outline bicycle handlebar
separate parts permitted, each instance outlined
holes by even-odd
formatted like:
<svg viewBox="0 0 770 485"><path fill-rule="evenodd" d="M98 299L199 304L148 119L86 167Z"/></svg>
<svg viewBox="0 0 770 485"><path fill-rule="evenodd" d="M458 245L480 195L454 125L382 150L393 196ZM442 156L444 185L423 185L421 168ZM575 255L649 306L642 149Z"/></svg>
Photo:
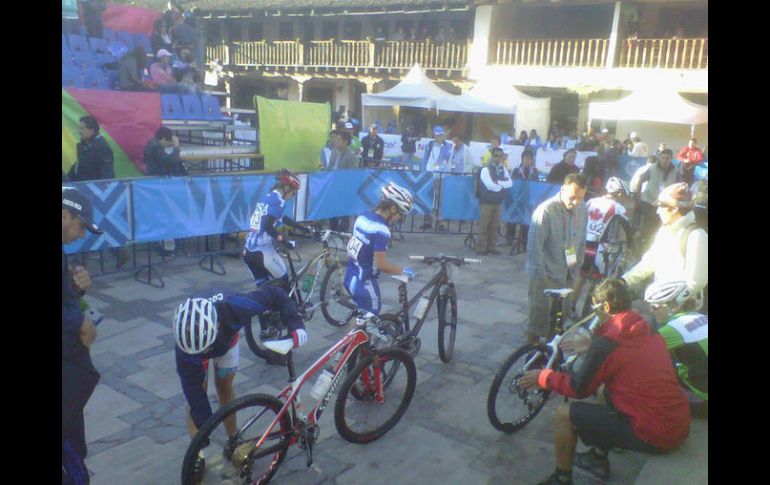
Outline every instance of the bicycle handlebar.
<svg viewBox="0 0 770 485"><path fill-rule="evenodd" d="M410 255L408 258L413 261L420 261L424 263L429 265L435 262L440 262L451 263L459 266L466 263L481 263L481 259L470 258L466 258L450 256L440 254L436 256L424 256Z"/></svg>

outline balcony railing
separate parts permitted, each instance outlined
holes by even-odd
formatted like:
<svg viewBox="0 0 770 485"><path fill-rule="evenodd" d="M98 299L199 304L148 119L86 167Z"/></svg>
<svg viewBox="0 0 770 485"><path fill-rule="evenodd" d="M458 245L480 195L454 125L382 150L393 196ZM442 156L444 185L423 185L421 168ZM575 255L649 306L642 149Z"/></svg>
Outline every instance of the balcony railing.
<svg viewBox="0 0 770 485"><path fill-rule="evenodd" d="M698 39L625 39L622 43L619 67L626 68L686 69L708 69L708 39L703 37Z"/></svg>
<svg viewBox="0 0 770 485"><path fill-rule="evenodd" d="M411 68L413 64L418 63L425 69L460 70L467 64L468 42L447 42L437 43L429 40L421 41L391 41L377 42L365 41L328 40L307 42L281 41L235 42L230 45L224 44L206 46L207 62L217 59L226 64L279 67L278 66L325 68Z"/></svg>
<svg viewBox="0 0 770 485"><path fill-rule="evenodd" d="M559 39L557 40L514 40L497 42L495 63L500 65L550 67L605 67L608 45L608 39Z"/></svg>

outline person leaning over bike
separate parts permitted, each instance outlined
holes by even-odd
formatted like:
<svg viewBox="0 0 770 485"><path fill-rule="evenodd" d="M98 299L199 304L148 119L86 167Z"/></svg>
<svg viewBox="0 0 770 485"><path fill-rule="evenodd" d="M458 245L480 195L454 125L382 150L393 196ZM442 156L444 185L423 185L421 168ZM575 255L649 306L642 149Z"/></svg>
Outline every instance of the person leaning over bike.
<svg viewBox="0 0 770 485"><path fill-rule="evenodd" d="M668 281L685 281L697 297L696 311L704 306L704 291L708 283L708 235L703 229L698 227L692 209L693 204L691 191L686 183L675 183L665 188L658 196L657 213L662 223L651 246L636 265L621 276L631 289L643 294L643 285L649 277L653 276L653 282ZM707 314L707 307L703 312Z"/></svg>
<svg viewBox="0 0 770 485"><path fill-rule="evenodd" d="M202 290L178 306L173 317L173 328L176 345L176 367L188 406L188 429L192 437L213 413L207 396L208 368L209 358L214 360L216 388L220 407L235 399L233 384L239 361L238 335L241 328L250 323L252 317L269 310L277 311L291 333L295 349L308 341L304 325L294 303L283 289L276 285L267 285L258 290L247 293L237 293L228 289L212 289ZM225 422L226 431L231 437L236 431L236 424L233 420ZM201 456L196 463L196 475L201 476L205 462Z"/></svg>
<svg viewBox="0 0 770 485"><path fill-rule="evenodd" d="M627 212L622 203L630 196L630 188L622 179L615 177L610 177L605 186L606 194L600 197L595 197L586 201L587 220L585 254L583 264L575 276L574 293L575 297L573 301L572 309L575 313L575 307L586 279L595 272L605 277L608 269L604 267L604 263L601 258L596 259L597 255L603 248L599 248L601 239L610 220L616 215L627 219ZM573 318L578 316L574 313Z"/></svg>
<svg viewBox="0 0 770 485"><path fill-rule="evenodd" d="M399 220L412 210L412 197L409 191L391 182L381 190L382 197L375 209L364 213L356 219L353 230L353 234L347 246L347 251L349 258L345 276L344 285L353 298L354 303L361 309L379 315L381 308L381 302L378 278L380 271L390 274L402 274L413 280L414 272L411 268L394 265L387 261L386 254L390 237L389 224Z"/></svg>
<svg viewBox="0 0 770 485"><path fill-rule="evenodd" d="M695 295L684 281L658 282L648 287L645 293L645 301L650 305L657 320L662 326L659 331L674 359L677 373L687 392L692 414L696 417L707 417L708 413L708 316L694 312L696 301Z"/></svg>
<svg viewBox="0 0 770 485"><path fill-rule="evenodd" d="M597 327L586 352L581 366L572 373L559 372L549 369L527 371L517 382L522 389L549 389L568 397L583 399L590 396L604 383L603 403L576 402L560 405L556 412L556 471L540 485L571 484L573 459L576 466L603 480L609 479L608 451L611 447L650 453L666 453L682 444L688 436L691 419L690 409L683 391L679 384L663 337L653 333L649 324L638 314L631 310L631 300L626 286L617 279L608 279L601 283L593 294L593 303L598 306L597 314L604 322ZM593 449L587 452L574 454L578 438ZM564 342L561 346L566 351L578 351Z"/></svg>

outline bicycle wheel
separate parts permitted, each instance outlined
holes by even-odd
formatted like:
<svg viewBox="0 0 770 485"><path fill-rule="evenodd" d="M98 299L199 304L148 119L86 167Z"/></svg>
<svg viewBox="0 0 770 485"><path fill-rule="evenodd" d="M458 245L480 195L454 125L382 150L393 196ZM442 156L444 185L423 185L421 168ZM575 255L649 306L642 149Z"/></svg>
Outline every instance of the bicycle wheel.
<svg viewBox="0 0 770 485"><path fill-rule="evenodd" d="M403 326L397 315L385 313L378 316L378 327L385 336L385 341L381 340L377 342L378 347L383 348L401 348L408 352L409 349L399 346L398 338L403 332ZM386 377L383 385L386 389L397 374L400 364L399 360L392 360L384 364L384 368ZM358 347L353 351L346 364L348 373L352 373L358 361L358 357L361 353L362 347ZM354 386L351 390L351 396L356 399L363 399L360 389ZM364 355L368 354L368 350L364 350Z"/></svg>
<svg viewBox="0 0 770 485"><path fill-rule="evenodd" d="M445 286L441 291L439 298L437 307L438 313L438 347L440 360L445 363L449 363L452 357L455 344L455 340L457 327L457 304L456 291L454 286ZM447 309L449 309L449 313L447 316Z"/></svg>
<svg viewBox="0 0 770 485"><path fill-rule="evenodd" d="M329 268L324 276L320 290L321 309L325 319L330 324L335 327L341 327L347 324L352 311L355 307L351 296L344 286L344 272L345 268L340 264L336 264Z"/></svg>
<svg viewBox="0 0 770 485"><path fill-rule="evenodd" d="M407 352L396 348L386 348L360 359L352 371L346 377L341 386L335 405L335 424L338 432L342 438L350 442L360 444L371 442L381 437L394 426L404 414L412 399L416 383L416 367L412 358ZM398 365L388 376L387 365L393 361L398 361ZM385 391L384 382L389 379L390 383Z"/></svg>
<svg viewBox="0 0 770 485"><path fill-rule="evenodd" d="M626 266L626 252L633 249L633 243L632 232L627 220L623 217L617 215L612 217L605 228L601 238L600 246L604 250L597 254L597 258L601 258L601 263L603 267L603 273L609 278L614 278L622 274Z"/></svg>
<svg viewBox="0 0 770 485"><path fill-rule="evenodd" d="M259 448L254 447L276 417L282 406L282 402L272 396L264 394L251 394L236 399L221 408L207 420L195 436L187 450L182 465L181 480L183 485L214 484L224 483L228 479L233 483L266 484L275 473L286 455L292 433L290 414L285 413ZM233 417L237 415L240 424L233 439L229 439L224 426L224 420ZM197 458L202 451L205 462L205 469L202 477L195 477L194 469Z"/></svg>
<svg viewBox="0 0 770 485"><path fill-rule="evenodd" d="M544 405L548 398L550 390L539 389L527 391L521 390L518 386L518 380L526 370L536 370L545 368L552 352L551 348L543 344L529 344L518 349L504 362L496 374L489 392L487 407L488 418L495 428L506 433L512 433L522 428L537 415Z"/></svg>
<svg viewBox="0 0 770 485"><path fill-rule="evenodd" d="M250 322L244 326L244 332L248 346L254 354L261 358L265 359L274 358L280 355L265 347L261 335L261 326L258 318L252 318ZM265 340L279 340L288 338L289 333L287 327L282 323L279 312L267 312L268 326L271 330L271 334Z"/></svg>

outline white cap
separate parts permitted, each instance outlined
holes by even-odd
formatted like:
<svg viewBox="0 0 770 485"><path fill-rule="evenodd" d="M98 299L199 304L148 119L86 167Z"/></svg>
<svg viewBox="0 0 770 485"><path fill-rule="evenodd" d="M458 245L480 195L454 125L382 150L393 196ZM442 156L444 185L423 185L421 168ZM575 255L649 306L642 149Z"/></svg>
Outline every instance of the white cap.
<svg viewBox="0 0 770 485"><path fill-rule="evenodd" d="M631 132L629 136L630 138L634 138L638 137L638 136L637 132Z"/></svg>

